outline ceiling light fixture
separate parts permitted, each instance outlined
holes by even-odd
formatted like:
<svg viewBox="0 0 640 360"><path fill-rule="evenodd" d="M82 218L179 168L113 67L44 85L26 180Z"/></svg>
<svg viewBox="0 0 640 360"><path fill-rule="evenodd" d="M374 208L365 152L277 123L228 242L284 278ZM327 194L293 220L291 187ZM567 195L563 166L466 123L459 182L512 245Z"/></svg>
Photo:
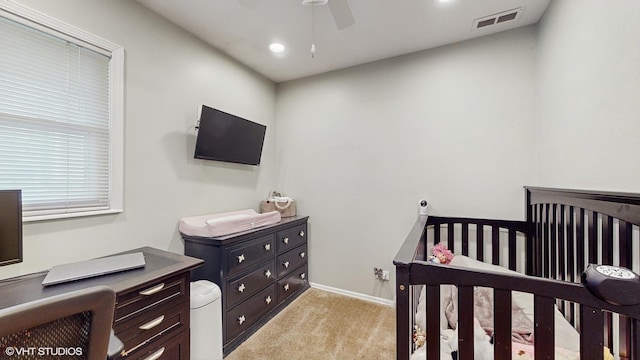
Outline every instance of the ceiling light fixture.
<svg viewBox="0 0 640 360"><path fill-rule="evenodd" d="M328 0L303 0L302 3L304 5L326 5L328 2Z"/></svg>
<svg viewBox="0 0 640 360"><path fill-rule="evenodd" d="M312 42L310 51L312 60L314 58L315 58L316 51L315 38L315 6L312 6Z"/></svg>
<svg viewBox="0 0 640 360"><path fill-rule="evenodd" d="M282 44L278 43L271 43L269 46L270 51L274 53L280 53L284 52L285 48L286 47Z"/></svg>

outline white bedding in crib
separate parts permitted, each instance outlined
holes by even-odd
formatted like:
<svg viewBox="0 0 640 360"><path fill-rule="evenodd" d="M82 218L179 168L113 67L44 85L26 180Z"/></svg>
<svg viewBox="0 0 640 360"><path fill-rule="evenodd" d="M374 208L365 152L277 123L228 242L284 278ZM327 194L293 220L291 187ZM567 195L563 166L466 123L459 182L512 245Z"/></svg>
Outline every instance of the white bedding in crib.
<svg viewBox="0 0 640 360"><path fill-rule="evenodd" d="M441 285L440 316L441 359L451 359L451 352L457 349L457 338L455 338L455 328L457 324L457 297L456 287L449 285ZM579 359L579 334L556 308L555 315L555 344L562 344L562 348L557 348L556 359ZM525 276L521 274L502 267L478 261L462 255L456 255L452 260L451 265L481 270L487 270L514 275ZM476 359L493 359L492 347L488 342L488 337L479 323L478 319L474 319ZM514 305L514 318L516 318L515 311L520 312L533 323L533 295L525 293L513 292L512 297ZM528 359L533 350L533 344L525 342L526 338L514 333L514 339L519 339L513 343L514 359ZM426 328L425 288L423 288L419 301L418 310L415 317L416 325L422 329ZM415 351L411 358L413 360L426 359L426 352L423 346Z"/></svg>

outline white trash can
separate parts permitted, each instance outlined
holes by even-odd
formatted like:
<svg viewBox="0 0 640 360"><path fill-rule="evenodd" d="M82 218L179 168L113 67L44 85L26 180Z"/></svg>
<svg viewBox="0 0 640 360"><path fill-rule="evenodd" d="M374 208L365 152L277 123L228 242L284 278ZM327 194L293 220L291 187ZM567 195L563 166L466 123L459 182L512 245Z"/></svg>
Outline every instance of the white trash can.
<svg viewBox="0 0 640 360"><path fill-rule="evenodd" d="M190 284L190 358L193 360L223 360L222 330L221 297L221 292L219 288L216 284L206 280L198 280Z"/></svg>

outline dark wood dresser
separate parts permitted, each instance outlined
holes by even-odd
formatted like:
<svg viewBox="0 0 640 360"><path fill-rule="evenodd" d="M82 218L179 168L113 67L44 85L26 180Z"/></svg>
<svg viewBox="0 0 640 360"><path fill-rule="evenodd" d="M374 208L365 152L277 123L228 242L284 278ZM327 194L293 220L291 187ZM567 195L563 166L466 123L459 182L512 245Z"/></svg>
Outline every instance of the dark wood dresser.
<svg viewBox="0 0 640 360"><path fill-rule="evenodd" d="M202 264L202 260L148 247L143 247L129 252L143 252L146 267L97 277L44 287L41 284L47 272L22 276L17 278L0 281L0 309L23 303L83 288L100 285L107 285L116 291L116 305L114 315L114 333L124 344L124 351L118 359L137 360L149 359L160 360L189 360L190 344L189 318L190 310L190 271Z"/></svg>
<svg viewBox="0 0 640 360"><path fill-rule="evenodd" d="M309 287L307 262L308 254L307 240L308 236L307 225L308 216L286 217L276 224L240 233L213 238L182 235L185 242L185 255L204 259L204 265L192 271L192 281L205 279L215 283L222 289L223 313L223 351L225 356L235 348Z"/></svg>

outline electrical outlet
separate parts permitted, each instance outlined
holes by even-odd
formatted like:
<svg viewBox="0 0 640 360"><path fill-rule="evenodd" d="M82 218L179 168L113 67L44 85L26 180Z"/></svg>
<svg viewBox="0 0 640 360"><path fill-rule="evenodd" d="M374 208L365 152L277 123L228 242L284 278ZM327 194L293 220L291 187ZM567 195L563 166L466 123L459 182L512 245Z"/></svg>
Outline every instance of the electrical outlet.
<svg viewBox="0 0 640 360"><path fill-rule="evenodd" d="M382 269L374 268L374 274L377 279L387 281L389 280L389 271L386 271Z"/></svg>

